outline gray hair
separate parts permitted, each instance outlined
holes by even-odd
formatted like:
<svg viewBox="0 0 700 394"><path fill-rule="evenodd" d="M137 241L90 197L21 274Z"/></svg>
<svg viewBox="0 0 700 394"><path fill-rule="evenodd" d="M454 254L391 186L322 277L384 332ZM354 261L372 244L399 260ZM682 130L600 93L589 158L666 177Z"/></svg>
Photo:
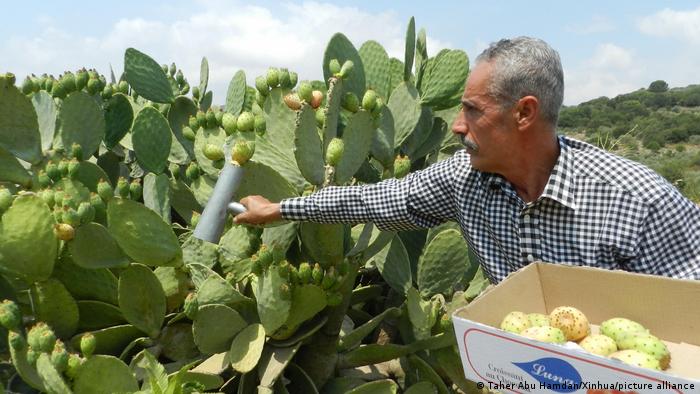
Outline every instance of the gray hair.
<svg viewBox="0 0 700 394"><path fill-rule="evenodd" d="M504 109L512 106L516 101L529 94L538 98L543 118L556 126L559 111L563 101L564 85L562 67L558 53L542 40L528 37L518 37L511 39L504 39L492 44L476 58L476 63L487 62L492 64L494 68L490 92L500 103Z"/></svg>

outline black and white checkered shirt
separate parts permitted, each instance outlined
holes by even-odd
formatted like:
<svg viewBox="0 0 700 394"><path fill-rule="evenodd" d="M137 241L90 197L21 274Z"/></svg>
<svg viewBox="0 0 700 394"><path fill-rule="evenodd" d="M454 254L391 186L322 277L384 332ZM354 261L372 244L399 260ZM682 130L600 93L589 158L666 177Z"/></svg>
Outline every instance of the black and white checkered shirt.
<svg viewBox="0 0 700 394"><path fill-rule="evenodd" d="M543 193L535 202L525 203L517 194L509 182L499 175L481 172L471 167L469 155L463 150L421 171L413 172L401 180L391 179L374 184L345 187L329 187L309 196L289 199L281 201L281 214L284 219L330 223L343 222L350 223L373 222L379 229L396 231L431 227L450 220L457 221L469 245L479 258L485 272L495 284L511 273L536 260L623 270L681 278L700 279L700 207L685 198L662 177L642 165L606 152L589 144L562 136L559 140L560 154Z"/></svg>

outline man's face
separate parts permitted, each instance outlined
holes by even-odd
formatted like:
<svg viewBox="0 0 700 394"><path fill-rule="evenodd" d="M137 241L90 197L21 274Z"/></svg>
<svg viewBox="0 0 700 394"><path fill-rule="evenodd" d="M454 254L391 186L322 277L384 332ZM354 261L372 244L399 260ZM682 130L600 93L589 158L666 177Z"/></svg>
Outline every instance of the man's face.
<svg viewBox="0 0 700 394"><path fill-rule="evenodd" d="M502 110L501 105L489 93L489 85L491 81L492 66L488 63L480 63L473 69L468 78L462 100L462 107L452 126L452 130L460 139L470 155L472 166L480 171L491 172L498 172L504 165L504 159L511 155L514 149L513 142L516 124L510 110Z"/></svg>

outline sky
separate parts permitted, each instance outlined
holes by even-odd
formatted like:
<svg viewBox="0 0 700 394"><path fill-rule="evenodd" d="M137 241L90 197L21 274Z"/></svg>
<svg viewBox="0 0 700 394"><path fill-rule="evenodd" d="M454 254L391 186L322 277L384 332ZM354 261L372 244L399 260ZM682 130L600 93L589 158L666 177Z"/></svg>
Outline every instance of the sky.
<svg viewBox="0 0 700 394"><path fill-rule="evenodd" d="M700 3L691 1L599 0L583 1L387 1L383 0L335 1L247 1L201 0L196 1L128 0L97 2L59 0L51 1L24 0L3 3L3 22L0 26L0 72L12 71L20 81L29 73L58 75L66 70L74 71L82 67L94 68L107 76L112 66L118 78L122 71L125 49L133 47L153 57L159 64L175 62L193 87L198 84L201 59L207 57L210 70L209 87L213 91L215 104L224 104L228 82L238 70L244 70L250 85L270 67L285 67L299 74L299 79L322 79L321 61L326 44L337 31L345 34L358 49L367 39L379 42L392 57L403 59L406 29L410 18L415 16L416 28L426 30L428 55L432 56L444 48L464 50L472 61L490 43L503 38L525 35L543 39L559 52L565 73L565 105L573 105L602 96L609 97L647 87L653 80L664 79L672 88L700 83Z"/></svg>

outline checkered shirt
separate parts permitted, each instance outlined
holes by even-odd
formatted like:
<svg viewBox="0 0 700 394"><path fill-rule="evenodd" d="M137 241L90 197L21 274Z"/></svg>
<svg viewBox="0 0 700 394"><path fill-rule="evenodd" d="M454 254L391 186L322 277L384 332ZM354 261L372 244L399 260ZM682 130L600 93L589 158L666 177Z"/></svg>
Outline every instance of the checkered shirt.
<svg viewBox="0 0 700 394"><path fill-rule="evenodd" d="M493 283L498 283L510 273L536 260L612 269L690 279L700 279L700 208L680 194L678 190L657 174L640 164L611 154L589 144L566 137L559 136L560 153L543 193L535 202L525 203L507 180L496 174L482 172L472 168L469 155L463 150L423 170L414 172L399 180L391 179L374 184L343 187L327 187L309 196L288 199L281 201L281 214L284 219L330 223L351 223L374 222L379 229L390 231L411 230L435 226L446 221L457 221L469 245L478 257L485 272Z"/></svg>

